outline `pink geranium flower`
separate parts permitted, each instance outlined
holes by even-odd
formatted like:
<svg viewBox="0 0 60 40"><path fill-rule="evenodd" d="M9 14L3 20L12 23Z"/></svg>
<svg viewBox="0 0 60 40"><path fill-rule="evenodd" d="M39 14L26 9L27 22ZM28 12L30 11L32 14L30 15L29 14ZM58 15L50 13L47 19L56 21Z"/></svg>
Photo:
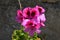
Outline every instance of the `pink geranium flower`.
<svg viewBox="0 0 60 40"><path fill-rule="evenodd" d="M46 15L42 14L41 15L37 17L37 22L40 23L41 26L45 26L44 23L46 20L45 16Z"/></svg>
<svg viewBox="0 0 60 40"><path fill-rule="evenodd" d="M23 15L26 19L29 18L30 18L30 14L32 14L30 12L31 8L29 7L25 8L23 11Z"/></svg>
<svg viewBox="0 0 60 40"><path fill-rule="evenodd" d="M33 8L29 7L26 8L21 11L22 10L17 10L17 14L16 18L18 23L22 23L20 24L24 27L24 31L29 33L30 36L33 36L35 32L38 33L40 33L42 31L38 29L41 28L43 26L45 26L44 22L46 21L45 14L44 16L45 9L43 7L37 6Z"/></svg>
<svg viewBox="0 0 60 40"><path fill-rule="evenodd" d="M20 23L22 22L24 18L21 10L17 10L17 13L16 20L19 24Z"/></svg>
<svg viewBox="0 0 60 40"><path fill-rule="evenodd" d="M39 16L39 12L36 8L32 8L31 11L31 18L33 18L33 19Z"/></svg>
<svg viewBox="0 0 60 40"><path fill-rule="evenodd" d="M23 10L23 14L26 19L33 19L39 15L39 13L37 9L36 8L32 8L28 7Z"/></svg>
<svg viewBox="0 0 60 40"><path fill-rule="evenodd" d="M45 9L42 7L37 5L36 7L38 10L40 14L45 12Z"/></svg>
<svg viewBox="0 0 60 40"><path fill-rule="evenodd" d="M40 29L39 31L40 25L35 23L34 21L30 20L24 20L22 23L22 24L24 27L24 31L29 33L30 36L33 36L35 32L40 33L41 31Z"/></svg>
<svg viewBox="0 0 60 40"><path fill-rule="evenodd" d="M46 15L42 14L41 15L37 17L37 21L39 22L40 21L45 22L46 20L45 16Z"/></svg>

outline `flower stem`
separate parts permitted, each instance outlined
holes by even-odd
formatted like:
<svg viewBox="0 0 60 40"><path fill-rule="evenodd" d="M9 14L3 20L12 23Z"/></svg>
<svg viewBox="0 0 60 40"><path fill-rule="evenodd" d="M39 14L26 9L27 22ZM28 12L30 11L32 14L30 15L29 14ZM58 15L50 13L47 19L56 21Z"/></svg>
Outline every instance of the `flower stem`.
<svg viewBox="0 0 60 40"><path fill-rule="evenodd" d="M20 6L20 10L22 10L22 6L20 0L18 0Z"/></svg>

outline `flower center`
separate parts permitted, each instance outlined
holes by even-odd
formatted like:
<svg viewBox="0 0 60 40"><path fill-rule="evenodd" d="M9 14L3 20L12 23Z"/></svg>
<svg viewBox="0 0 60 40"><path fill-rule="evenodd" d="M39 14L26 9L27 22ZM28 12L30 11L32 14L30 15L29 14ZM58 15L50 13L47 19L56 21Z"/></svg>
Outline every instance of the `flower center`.
<svg viewBox="0 0 60 40"><path fill-rule="evenodd" d="M29 17L30 15L30 11L28 9L27 14Z"/></svg>
<svg viewBox="0 0 60 40"><path fill-rule="evenodd" d="M28 24L31 26L34 24L32 23Z"/></svg>
<svg viewBox="0 0 60 40"><path fill-rule="evenodd" d="M41 14L42 9L40 8L38 8L38 9Z"/></svg>
<svg viewBox="0 0 60 40"><path fill-rule="evenodd" d="M34 24L30 24L30 29L33 30L35 29L36 25Z"/></svg>
<svg viewBox="0 0 60 40"><path fill-rule="evenodd" d="M33 18L35 16L35 12L32 12L31 15Z"/></svg>
<svg viewBox="0 0 60 40"><path fill-rule="evenodd" d="M21 12L20 15L21 16L23 16Z"/></svg>
<svg viewBox="0 0 60 40"><path fill-rule="evenodd" d="M31 30L34 30L35 26L31 26Z"/></svg>

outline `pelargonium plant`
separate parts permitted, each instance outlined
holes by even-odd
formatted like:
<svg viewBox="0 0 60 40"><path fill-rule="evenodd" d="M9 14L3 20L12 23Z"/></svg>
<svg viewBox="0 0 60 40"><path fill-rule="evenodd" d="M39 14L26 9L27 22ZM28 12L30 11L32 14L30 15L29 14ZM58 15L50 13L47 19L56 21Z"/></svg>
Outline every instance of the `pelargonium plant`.
<svg viewBox="0 0 60 40"><path fill-rule="evenodd" d="M31 8L32 7L27 7L22 10L18 9L20 10L17 10L17 12L16 21L20 24L21 24L20 28L22 29L18 30L15 30L12 37L12 40L41 40L36 38L38 38L38 36L37 35L41 33L41 29L40 28L46 25L43 23L46 21L45 14L44 15L45 9L43 7L36 5L35 7Z"/></svg>

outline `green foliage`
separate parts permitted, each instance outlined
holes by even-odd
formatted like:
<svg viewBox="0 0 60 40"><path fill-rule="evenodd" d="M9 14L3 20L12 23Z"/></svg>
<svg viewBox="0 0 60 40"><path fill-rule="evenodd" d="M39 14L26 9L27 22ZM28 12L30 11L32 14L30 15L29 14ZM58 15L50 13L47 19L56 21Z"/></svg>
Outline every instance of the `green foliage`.
<svg viewBox="0 0 60 40"><path fill-rule="evenodd" d="M37 38L37 34L35 33L33 37L31 37L27 34L29 33L26 33L22 30L14 30L13 34L12 35L12 40L35 40Z"/></svg>

